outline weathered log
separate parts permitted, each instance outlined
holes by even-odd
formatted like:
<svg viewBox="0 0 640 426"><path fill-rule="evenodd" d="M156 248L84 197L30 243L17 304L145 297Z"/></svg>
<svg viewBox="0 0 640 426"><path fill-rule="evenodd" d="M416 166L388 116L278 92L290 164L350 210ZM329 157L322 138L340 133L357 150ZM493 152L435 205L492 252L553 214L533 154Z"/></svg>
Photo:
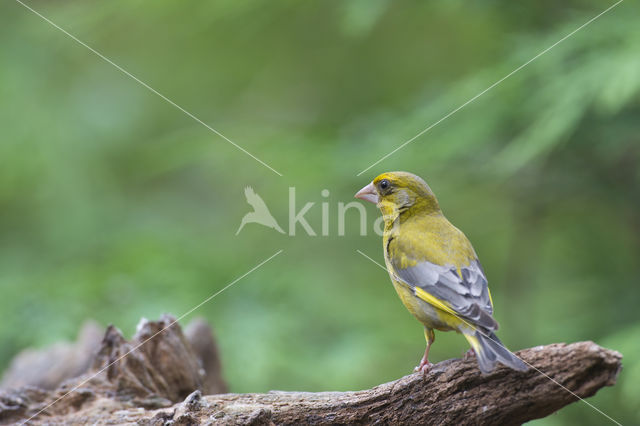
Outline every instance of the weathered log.
<svg viewBox="0 0 640 426"><path fill-rule="evenodd" d="M270 392L266 394L225 394L202 396L207 393L202 365L193 362L192 348L176 324L162 332L123 359L117 360L126 352L170 323L171 317L165 317L160 322L143 324L133 341L127 343L113 327L107 331L92 371L85 376L70 381L54 392L26 388L0 395L0 421L11 422L24 421L37 414L29 423L100 424L119 424L131 422L146 425L182 424L518 424L548 415L568 404L595 394L599 388L614 385L621 366L621 354L589 342L550 345L523 350L518 355L557 383L533 369L523 373L500 367L490 374L482 375L478 370L475 359L446 361L436 364L428 374L415 373L368 390L349 392ZM197 388L180 403L173 402ZM593 416L602 416L594 410Z"/></svg>
<svg viewBox="0 0 640 426"><path fill-rule="evenodd" d="M0 395L0 423L12 423L30 417L44 409L42 416L66 414L89 407L96 400L110 400L109 406L114 409L129 407L157 408L170 406L182 400L195 390L210 394L226 392L227 388L222 376L217 347L210 327L201 320L195 320L188 328L189 332L185 335L173 317L165 314L159 321L153 322L142 319L132 340L126 341L119 330L113 326L108 326L101 341L88 349L83 337L76 344L57 344L50 348L38 351L28 350L18 355L7 372ZM47 392L52 381L61 384L53 391ZM45 379L41 380L33 371L42 373ZM81 347L88 354L78 353Z"/></svg>
<svg viewBox="0 0 640 426"><path fill-rule="evenodd" d="M98 350L104 334L104 328L93 321L86 321L81 328L76 341L72 343L64 342L57 343L44 350L27 349L15 356L9 367L5 372L0 383L0 389L12 389L25 386L32 386L43 389L50 390L56 389L63 381L73 378L85 373L89 369Z"/></svg>
<svg viewBox="0 0 640 426"><path fill-rule="evenodd" d="M227 392L227 386L222 377L222 370L219 352L212 329L204 319L200 318L196 318L185 328L185 335L192 348L197 355L205 372L203 388L207 394L218 394Z"/></svg>
<svg viewBox="0 0 640 426"><path fill-rule="evenodd" d="M118 351L124 353L174 321L173 317L166 315L158 322L150 322L143 319L139 324L136 334L130 343L126 342L119 331L111 325L106 331L94 321L86 321L81 328L76 343L61 342L41 350L27 349L16 355L0 381L0 390L16 389L22 387L30 387L47 390L56 389L64 382L87 373L93 365L94 371L107 363L110 356L115 357ZM176 369L170 358L179 352L183 355L186 351L191 355L181 359L180 364L184 365L188 360L195 372L190 374L201 374L195 370L203 369L203 384L199 389L208 394L224 393L228 389L222 377L220 358L211 327L202 318L195 318L186 328L183 336L180 327L173 329L160 339L150 343L142 350L148 358L152 358L155 368L160 363L169 364L169 370ZM188 391L178 395L168 395L176 403L193 390L190 384L185 384ZM155 344L163 345L162 350L155 349Z"/></svg>

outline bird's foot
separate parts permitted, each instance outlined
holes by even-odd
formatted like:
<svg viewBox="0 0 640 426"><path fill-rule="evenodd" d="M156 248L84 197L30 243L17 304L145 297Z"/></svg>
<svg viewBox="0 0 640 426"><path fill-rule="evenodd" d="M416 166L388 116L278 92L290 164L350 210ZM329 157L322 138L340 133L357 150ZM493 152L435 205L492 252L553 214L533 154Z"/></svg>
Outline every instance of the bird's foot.
<svg viewBox="0 0 640 426"><path fill-rule="evenodd" d="M422 372L423 374L427 374L433 366L433 364L429 362L427 362L427 363L419 365L414 368L414 372Z"/></svg>
<svg viewBox="0 0 640 426"><path fill-rule="evenodd" d="M471 348L463 354L463 360L466 361L471 359L475 357L475 351Z"/></svg>
<svg viewBox="0 0 640 426"><path fill-rule="evenodd" d="M423 357L419 365L414 368L414 372L421 372L425 374L430 370L433 365L426 357Z"/></svg>

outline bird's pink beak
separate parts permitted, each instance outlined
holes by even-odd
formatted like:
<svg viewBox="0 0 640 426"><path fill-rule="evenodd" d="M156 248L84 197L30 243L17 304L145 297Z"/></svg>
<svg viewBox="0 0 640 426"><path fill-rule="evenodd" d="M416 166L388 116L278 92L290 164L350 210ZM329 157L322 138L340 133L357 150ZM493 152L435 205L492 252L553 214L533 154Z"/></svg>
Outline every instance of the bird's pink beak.
<svg viewBox="0 0 640 426"><path fill-rule="evenodd" d="M359 191L355 194L355 198L371 202L377 205L379 199L378 194L375 187L374 187L373 183L370 183L364 187Z"/></svg>

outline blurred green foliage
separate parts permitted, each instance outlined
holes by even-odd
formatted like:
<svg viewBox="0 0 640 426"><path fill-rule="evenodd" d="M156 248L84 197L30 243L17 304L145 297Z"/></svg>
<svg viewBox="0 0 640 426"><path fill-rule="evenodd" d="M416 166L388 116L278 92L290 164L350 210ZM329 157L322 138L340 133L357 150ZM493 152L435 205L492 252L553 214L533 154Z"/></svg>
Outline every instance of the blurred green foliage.
<svg viewBox="0 0 640 426"><path fill-rule="evenodd" d="M165 311L179 316L281 248L286 251L194 312L213 323L221 346L225 374L234 392L262 392L272 389L317 391L365 388L409 373L425 349L421 328L397 300L386 274L354 251L358 249L381 261L380 236L359 236L358 214L349 211L346 236L337 236L337 207L382 170L408 170L423 176L435 190L448 217L469 236L481 258L490 281L503 341L512 349L589 339L625 354L618 386L601 391L589 401L622 423L640 423L640 318L636 310L640 294L640 32L637 3L626 1L360 177L357 173L611 5L600 1L538 2L423 2L359 1L293 2L223 1L185 5L181 2L29 2L33 7L285 175L277 176L15 2L0 5L0 273L0 369L21 349L73 338L84 318L115 324L129 335L140 317L156 318ZM320 234L321 202L329 202L330 236L308 237L299 226L295 238L252 224L235 237L242 216L250 210L242 192L247 184L254 187L286 230L289 186L296 187L298 206L315 201L307 220ZM580 402L537 424L604 424L605 418ZM433 349L433 361L459 356L467 347L459 335L439 333ZM378 213L367 206L369 232Z"/></svg>

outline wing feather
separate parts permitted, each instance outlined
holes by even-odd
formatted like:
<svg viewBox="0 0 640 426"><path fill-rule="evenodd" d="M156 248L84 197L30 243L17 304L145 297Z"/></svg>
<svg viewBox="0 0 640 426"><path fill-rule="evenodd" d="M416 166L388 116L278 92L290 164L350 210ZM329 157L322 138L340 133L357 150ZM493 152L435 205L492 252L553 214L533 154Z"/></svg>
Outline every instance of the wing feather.
<svg viewBox="0 0 640 426"><path fill-rule="evenodd" d="M423 298L425 292L443 302L457 315L474 325L480 326L489 330L497 330L498 324L492 317L493 308L489 294L487 281L479 261L475 258L470 264L459 269L451 265L439 265L426 261L422 261L411 267L401 268L394 263L394 274L397 278L413 288L417 296ZM416 291L417 286L421 291Z"/></svg>

